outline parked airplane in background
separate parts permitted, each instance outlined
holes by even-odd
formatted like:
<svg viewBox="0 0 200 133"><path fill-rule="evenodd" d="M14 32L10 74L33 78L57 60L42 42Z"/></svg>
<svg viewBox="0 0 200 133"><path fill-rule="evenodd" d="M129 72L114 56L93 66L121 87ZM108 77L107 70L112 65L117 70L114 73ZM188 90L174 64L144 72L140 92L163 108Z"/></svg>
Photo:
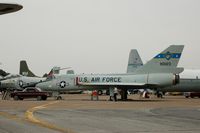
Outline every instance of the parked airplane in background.
<svg viewBox="0 0 200 133"><path fill-rule="evenodd" d="M35 76L29 69L27 65L26 61L20 61L20 69L19 73L21 74L10 74L4 77L0 80L0 86L1 90L7 89L16 90L22 90L27 87L34 86L38 83L43 81L47 79L46 78L40 77Z"/></svg>
<svg viewBox="0 0 200 133"><path fill-rule="evenodd" d="M156 89L159 91L166 92L200 92L200 70L198 69L194 70L196 69L185 69L180 75L180 83L174 86L162 88L161 88Z"/></svg>
<svg viewBox="0 0 200 133"><path fill-rule="evenodd" d="M180 74L180 83L176 85L162 88L156 88L157 91L164 92L200 92L200 69L183 69L185 70L181 73ZM132 49L129 55L129 61L127 69L127 73L131 73L135 71L135 70L143 65L141 58L136 49L133 50ZM160 92L159 94L161 94Z"/></svg>
<svg viewBox="0 0 200 133"><path fill-rule="evenodd" d="M10 3L0 3L0 15L6 14L18 11L22 9L24 7L22 5ZM5 80L5 77L1 75L0 77L0 81ZM0 84L0 91L2 89L1 86L1 81Z"/></svg>
<svg viewBox="0 0 200 133"><path fill-rule="evenodd" d="M11 90L22 90L27 87L34 87L37 83L42 82L48 80L49 80L53 77L50 76L55 76L60 73L59 72L59 71L65 69L69 69L69 67L67 68L62 68L62 69L59 67L53 67L50 72L45 76L47 77L39 77L37 76L29 69L27 64L26 61L22 60L21 62L20 60L19 74L8 74L8 75L1 78L0 81L0 90L10 89Z"/></svg>
<svg viewBox="0 0 200 133"><path fill-rule="evenodd" d="M129 54L129 57L127 69L127 73L134 73L135 70L144 65L143 64L143 63L139 55L137 50L136 49L132 49Z"/></svg>
<svg viewBox="0 0 200 133"><path fill-rule="evenodd" d="M110 94L112 97L114 89L115 88L121 89L122 93L122 99L127 99L127 89L144 88L162 88L168 86L175 85L179 83L179 76L178 74L183 71L183 68L177 68L177 65L181 56L182 51L184 46L182 45L172 45L156 56L151 60L144 65L135 70L133 73L115 74L93 74L89 75L85 74L78 74L80 75L73 74L61 75L49 81L47 81L37 84L36 86L46 91L52 91L56 94L59 94L58 92L65 90L89 90L108 89L110 90ZM59 95L58 96L58 98L62 98Z"/></svg>

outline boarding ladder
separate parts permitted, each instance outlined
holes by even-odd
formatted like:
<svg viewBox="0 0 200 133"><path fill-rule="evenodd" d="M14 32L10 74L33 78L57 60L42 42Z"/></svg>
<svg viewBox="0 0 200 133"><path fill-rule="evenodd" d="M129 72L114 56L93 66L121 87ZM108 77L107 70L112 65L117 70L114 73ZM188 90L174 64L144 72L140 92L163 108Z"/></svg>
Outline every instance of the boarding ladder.
<svg viewBox="0 0 200 133"><path fill-rule="evenodd" d="M5 90L7 91L4 91L2 96L2 100L9 100L11 96L10 93L11 95L11 91L9 90Z"/></svg>

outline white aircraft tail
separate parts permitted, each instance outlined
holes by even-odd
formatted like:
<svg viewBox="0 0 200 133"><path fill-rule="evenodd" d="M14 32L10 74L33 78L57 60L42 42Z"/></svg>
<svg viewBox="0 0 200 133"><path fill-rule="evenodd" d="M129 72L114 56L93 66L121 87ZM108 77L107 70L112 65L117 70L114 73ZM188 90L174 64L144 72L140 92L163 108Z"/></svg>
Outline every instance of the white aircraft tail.
<svg viewBox="0 0 200 133"><path fill-rule="evenodd" d="M140 56L139 55L137 50L136 49L132 49L129 54L129 57L127 69L127 73L132 73L138 68L144 65L143 64L143 63Z"/></svg>
<svg viewBox="0 0 200 133"><path fill-rule="evenodd" d="M171 73L178 74L182 72L183 70L183 68L177 68L178 63L180 59L184 46L185 45L172 45L170 46L159 54L155 56L155 57L139 68L133 73L135 73L139 74L148 73Z"/></svg>

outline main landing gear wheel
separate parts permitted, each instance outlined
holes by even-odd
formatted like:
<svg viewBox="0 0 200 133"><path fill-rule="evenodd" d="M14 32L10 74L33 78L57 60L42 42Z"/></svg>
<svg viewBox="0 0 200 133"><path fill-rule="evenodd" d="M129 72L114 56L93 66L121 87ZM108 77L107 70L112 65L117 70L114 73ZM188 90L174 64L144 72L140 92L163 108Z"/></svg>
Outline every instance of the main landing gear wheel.
<svg viewBox="0 0 200 133"><path fill-rule="evenodd" d="M62 97L61 96L57 96L56 100L62 100Z"/></svg>
<svg viewBox="0 0 200 133"><path fill-rule="evenodd" d="M127 101L128 98L127 94L128 96L127 89L122 89L121 92L121 100L123 101Z"/></svg>

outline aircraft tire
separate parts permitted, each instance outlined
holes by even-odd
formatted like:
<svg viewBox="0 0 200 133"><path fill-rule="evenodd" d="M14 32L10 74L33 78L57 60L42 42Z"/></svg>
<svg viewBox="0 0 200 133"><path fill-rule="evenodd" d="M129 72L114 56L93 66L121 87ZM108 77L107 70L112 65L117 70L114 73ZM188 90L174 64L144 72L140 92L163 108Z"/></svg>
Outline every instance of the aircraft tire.
<svg viewBox="0 0 200 133"><path fill-rule="evenodd" d="M110 94L109 90L106 90L106 95L110 95Z"/></svg>
<svg viewBox="0 0 200 133"><path fill-rule="evenodd" d="M61 96L57 96L56 100L62 100L62 97Z"/></svg>
<svg viewBox="0 0 200 133"><path fill-rule="evenodd" d="M102 95L103 93L103 91L102 90L98 90L98 95Z"/></svg>

